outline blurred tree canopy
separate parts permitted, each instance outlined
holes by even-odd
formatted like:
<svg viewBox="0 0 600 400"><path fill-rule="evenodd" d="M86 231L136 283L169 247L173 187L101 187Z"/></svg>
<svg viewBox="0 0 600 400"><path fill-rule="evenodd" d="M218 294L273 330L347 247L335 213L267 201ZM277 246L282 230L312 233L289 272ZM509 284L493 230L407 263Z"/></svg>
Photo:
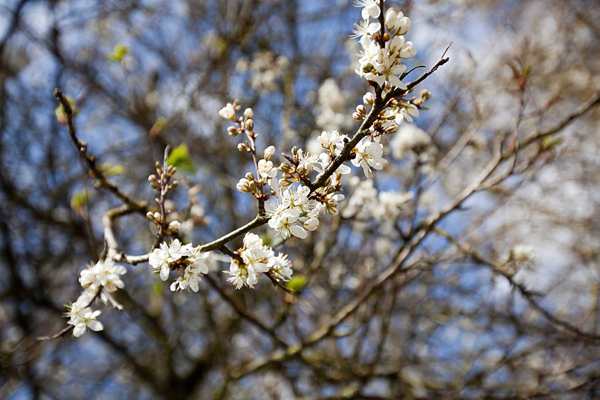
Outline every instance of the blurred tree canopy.
<svg viewBox="0 0 600 400"><path fill-rule="evenodd" d="M335 129L352 136L360 124L351 117L369 87L356 73L358 45L349 36L361 13L350 1L276 0L170 1L2 0L0 10L0 397L19 399L140 398L317 399L600 398L600 111L600 4L594 0L410 0L385 2L408 15L413 23L407 37L419 51L408 63L408 83L435 64L451 41L450 61L416 87L414 95L426 87L433 95L414 123L384 138L387 166L368 180L357 167L345 182L340 214L323 216L318 230L305 239L278 240L266 226L254 231L294 261L293 296L264 279L253 289L236 290L227 280L225 261L201 280L199 293L170 291L145 263L127 266L124 289L115 293L125 310L102 309L103 331L39 342L36 337L58 333L65 325L64 306L78 297L80 270L101 257L104 243L103 214L124 202L91 175L69 135L52 90L60 87L76 109L77 134L108 179L130 197L156 210L155 195L147 180L167 145L176 149L179 185L167 203L172 218L182 222L182 237L195 244L207 243L247 223L257 214L254 198L236 191L236 184L252 166L247 154L239 151L218 111L234 98L253 110L260 151L270 145L289 155L293 145L312 151L320 131ZM146 254L156 239L155 227L139 212L115 221L118 244L130 254ZM405 204L388 206L392 194L408 193Z"/></svg>

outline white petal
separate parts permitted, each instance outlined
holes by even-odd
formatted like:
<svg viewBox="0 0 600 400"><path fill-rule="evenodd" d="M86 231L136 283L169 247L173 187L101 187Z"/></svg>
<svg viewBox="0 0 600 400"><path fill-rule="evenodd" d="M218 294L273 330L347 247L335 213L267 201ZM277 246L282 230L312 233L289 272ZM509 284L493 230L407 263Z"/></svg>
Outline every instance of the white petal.
<svg viewBox="0 0 600 400"><path fill-rule="evenodd" d="M301 239L305 239L306 238L308 234L307 233L304 229L299 226L295 225L293 225L289 227L290 232L295 236Z"/></svg>

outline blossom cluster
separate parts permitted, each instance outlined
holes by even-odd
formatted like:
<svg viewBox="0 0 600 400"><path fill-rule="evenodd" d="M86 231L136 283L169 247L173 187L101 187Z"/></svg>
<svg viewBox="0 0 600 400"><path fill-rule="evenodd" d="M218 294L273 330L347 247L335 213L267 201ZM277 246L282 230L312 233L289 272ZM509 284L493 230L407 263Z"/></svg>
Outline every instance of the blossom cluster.
<svg viewBox="0 0 600 400"><path fill-rule="evenodd" d="M397 12L390 8L385 15L385 27L388 31L382 36L382 28L379 22L370 22L371 18L377 19L381 12L377 0L356 0L355 5L363 8L362 13L363 21L355 28L354 37L358 39L362 49L359 60L360 68L355 72L369 81L375 82L382 88L386 82L392 87L406 89L406 85L400 80L400 75L404 73L407 67L401 62L417 54L411 41L406 41L404 36L410 28L410 19L404 16L402 12Z"/></svg>
<svg viewBox="0 0 600 400"><path fill-rule="evenodd" d="M239 192L253 194L262 206L266 200L272 199L265 207L269 227L284 239L292 236L303 239L319 227L319 215L325 211L333 215L339 213L339 201L345 198L341 192L341 177L352 172L349 167L342 164L318 187L313 187L311 177L312 172L323 173L351 140L336 130L323 131L317 140L321 148L313 153L296 147L292 148L290 155L283 154L286 160L277 167L271 160L276 151L272 145L266 148L262 159L258 160L254 139L258 136L253 131L252 110L247 108L243 118L236 118L235 113L240 109L236 100L219 111L221 117L233 121L237 126L227 128L233 136L245 132L250 142L238 144L238 149L253 154L256 171L246 173L235 186ZM394 87L406 90L406 85L399 79L406 69L402 61L417 54L413 44L405 40L404 36L410 28L410 20L401 13L390 9L385 14L385 28L375 21L381 14L379 2L374 0L356 0L355 5L362 7L363 20L354 32L361 45L359 75L388 91ZM373 170L382 170L387 161L383 157L384 149L381 138L384 133L395 133L398 129L398 125L412 121L412 117L418 116L421 104L430 97L429 92L423 92L419 99L393 98L370 127L371 134L363 137L351 151L349 158L353 165L362 168L366 177L370 177ZM238 251L240 256L232 258L228 279L238 288L245 285L251 287L256 283L258 274L268 273L275 264L273 251L262 243L256 235L247 234L244 240L244 247ZM380 194L379 205L373 215L384 221L386 214L397 217L402 204L410 199L412 195L391 193ZM363 97L364 105L358 106L353 118L361 121L367 114L367 106L374 106L375 96L370 92ZM357 212L357 204L350 204L347 213Z"/></svg>
<svg viewBox="0 0 600 400"><path fill-rule="evenodd" d="M160 277L163 281L167 280L171 271L177 270L180 275L171 285L170 290L175 291L190 289L196 293L199 289L199 283L204 274L208 274L211 252L200 252L199 247L195 247L190 244L183 245L177 238L168 245L164 242L150 253L149 260L149 264L159 273Z"/></svg>
<svg viewBox="0 0 600 400"><path fill-rule="evenodd" d="M245 285L251 288L258 282L259 274L264 273L270 274L271 277L280 281L290 281L292 273L291 263L285 254L279 253L276 257L273 249L265 245L262 240L258 235L251 233L246 233L243 242L243 248L237 250L239 257L232 257L230 265L230 271L223 271L230 275L229 281L238 289Z"/></svg>
<svg viewBox="0 0 600 400"><path fill-rule="evenodd" d="M289 61L285 56L281 55L276 57L272 52L267 51L256 54L251 61L242 57L236 64L236 69L241 72L249 72L250 76L249 83L252 88L262 94L275 91L277 88L277 79L281 78L289 65Z"/></svg>
<svg viewBox="0 0 600 400"><path fill-rule="evenodd" d="M90 265L81 271L79 281L84 290L75 302L68 306L69 311L64 314L69 318L68 324L74 326L73 336L78 337L84 334L88 328L95 331L103 330L103 326L101 322L97 321L97 317L101 314L100 310L92 310L90 306L97 297L104 303L111 303L115 308L122 309L122 306L112 297L111 293L125 286L120 276L126 273L125 267L121 265L116 265L109 259Z"/></svg>
<svg viewBox="0 0 600 400"><path fill-rule="evenodd" d="M382 226L382 230L386 231L386 226L389 222L393 225L404 209L406 205L413 197L413 193L405 193L393 191L378 192L374 185L373 179L360 182L354 181L351 182L355 187L347 205L342 212L342 216L346 218L356 217L362 221L373 216Z"/></svg>

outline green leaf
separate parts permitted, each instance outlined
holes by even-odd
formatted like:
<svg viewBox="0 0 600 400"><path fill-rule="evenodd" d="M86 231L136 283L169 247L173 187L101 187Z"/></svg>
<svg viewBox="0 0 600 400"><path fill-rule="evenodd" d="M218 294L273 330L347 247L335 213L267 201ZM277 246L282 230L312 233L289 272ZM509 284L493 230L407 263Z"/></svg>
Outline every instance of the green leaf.
<svg viewBox="0 0 600 400"><path fill-rule="evenodd" d="M306 279L304 275L295 275L297 276L293 276L291 280L287 282L286 286L295 292L298 292L302 290L306 284L307 283Z"/></svg>
<svg viewBox="0 0 600 400"><path fill-rule="evenodd" d="M121 175L124 173L125 169L123 165L116 165L104 164L100 166L100 169L106 176Z"/></svg>
<svg viewBox="0 0 600 400"><path fill-rule="evenodd" d="M87 203L88 199L88 194L86 190L84 190L74 193L71 199L71 206L75 211L79 210Z"/></svg>
<svg viewBox="0 0 600 400"><path fill-rule="evenodd" d="M121 62L124 56L128 53L128 49L125 45L121 44L117 44L114 48L113 52L109 53L106 57L109 61L117 62Z"/></svg>
<svg viewBox="0 0 600 400"><path fill-rule="evenodd" d="M195 173L196 169L193 163L190 158L188 148L186 144L182 144L175 148L170 154L167 161L169 166L170 164L180 170L190 173Z"/></svg>

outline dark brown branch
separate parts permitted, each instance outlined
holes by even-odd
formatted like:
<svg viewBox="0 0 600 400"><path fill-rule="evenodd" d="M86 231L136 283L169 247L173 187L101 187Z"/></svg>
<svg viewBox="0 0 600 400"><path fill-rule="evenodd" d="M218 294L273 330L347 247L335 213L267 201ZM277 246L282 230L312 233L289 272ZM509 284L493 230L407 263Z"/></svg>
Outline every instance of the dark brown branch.
<svg viewBox="0 0 600 400"><path fill-rule="evenodd" d="M147 206L145 202L138 202L134 200L128 195L122 192L118 186L108 181L98 164L98 159L92 154L88 152L86 143L79 140L77 136L74 121L74 114L71 106L61 90L56 87L53 94L61 105L67 120L68 133L72 141L78 152L84 161L86 166L92 173L96 180L96 185L111 192L137 212L144 214L147 212Z"/></svg>

